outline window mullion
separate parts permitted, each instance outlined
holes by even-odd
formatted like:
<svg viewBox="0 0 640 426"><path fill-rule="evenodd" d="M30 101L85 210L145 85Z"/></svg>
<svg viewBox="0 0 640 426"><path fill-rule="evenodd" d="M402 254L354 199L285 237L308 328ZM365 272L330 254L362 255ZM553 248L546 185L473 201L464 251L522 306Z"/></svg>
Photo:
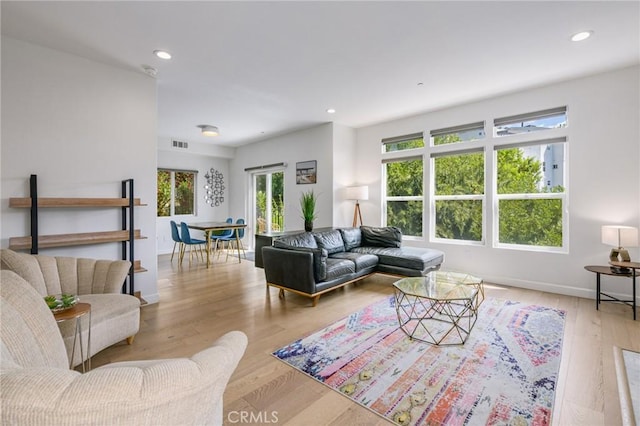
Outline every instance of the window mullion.
<svg viewBox="0 0 640 426"><path fill-rule="evenodd" d="M172 217L175 215L175 171L170 171L171 192L170 213Z"/></svg>
<svg viewBox="0 0 640 426"><path fill-rule="evenodd" d="M515 200L524 199L522 200L531 199L565 199L565 193L563 192L561 193L534 193L512 194L497 194L497 198L500 200Z"/></svg>

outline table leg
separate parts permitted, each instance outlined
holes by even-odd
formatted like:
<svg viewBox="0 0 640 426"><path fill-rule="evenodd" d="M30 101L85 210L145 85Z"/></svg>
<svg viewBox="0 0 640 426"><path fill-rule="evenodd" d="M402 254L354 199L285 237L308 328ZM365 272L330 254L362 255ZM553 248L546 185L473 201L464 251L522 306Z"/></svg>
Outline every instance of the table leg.
<svg viewBox="0 0 640 426"><path fill-rule="evenodd" d="M632 282L633 288L632 293L633 299L632 306L633 312L633 316L634 322L636 319L636 269L632 267L632 274L633 284Z"/></svg>
<svg viewBox="0 0 640 426"><path fill-rule="evenodd" d="M211 241L211 232L205 232L206 248L207 262L206 264L208 269L210 266L210 261Z"/></svg>
<svg viewBox="0 0 640 426"><path fill-rule="evenodd" d="M240 246L239 232L236 230L234 231L236 238L236 245L239 262L240 263L241 263Z"/></svg>
<svg viewBox="0 0 640 426"><path fill-rule="evenodd" d="M91 344L91 339L92 313L90 309L89 314L88 337L87 352L87 371L91 371L91 352L90 348Z"/></svg>
<svg viewBox="0 0 640 426"><path fill-rule="evenodd" d="M596 311L599 310L600 306L600 273L598 272L596 272Z"/></svg>
<svg viewBox="0 0 640 426"><path fill-rule="evenodd" d="M86 372L85 367L85 363L84 352L82 335L81 318L82 317L78 317L77 319L76 317L76 323L77 331L79 331L80 354L81 359L82 371L84 373Z"/></svg>
<svg viewBox="0 0 640 426"><path fill-rule="evenodd" d="M70 363L70 369L73 369L73 364L75 356L75 351L79 330L78 332L79 322L77 317L75 326L73 343L71 356Z"/></svg>

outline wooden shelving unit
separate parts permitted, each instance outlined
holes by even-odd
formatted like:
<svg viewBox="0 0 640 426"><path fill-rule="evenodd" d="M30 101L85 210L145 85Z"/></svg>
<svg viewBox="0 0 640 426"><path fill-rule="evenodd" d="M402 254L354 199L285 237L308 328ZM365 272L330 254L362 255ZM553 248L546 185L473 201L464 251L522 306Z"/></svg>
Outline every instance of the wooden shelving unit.
<svg viewBox="0 0 640 426"><path fill-rule="evenodd" d="M134 207L146 206L138 198L134 198L134 179L123 180L121 188L122 196L118 198L65 198L37 197L37 175L30 175L30 197L10 198L8 207L17 208L29 208L31 212L31 236L10 237L9 248L13 250L30 250L32 254L38 254L39 249L119 242L121 243L122 259L129 260L132 264L127 281L123 286L123 291L132 295L135 293L134 274L147 271L134 256L134 240L147 239L141 233L139 229L134 229ZM39 208L117 208L121 208L121 230L81 233L73 233L50 235L40 235L38 230Z"/></svg>

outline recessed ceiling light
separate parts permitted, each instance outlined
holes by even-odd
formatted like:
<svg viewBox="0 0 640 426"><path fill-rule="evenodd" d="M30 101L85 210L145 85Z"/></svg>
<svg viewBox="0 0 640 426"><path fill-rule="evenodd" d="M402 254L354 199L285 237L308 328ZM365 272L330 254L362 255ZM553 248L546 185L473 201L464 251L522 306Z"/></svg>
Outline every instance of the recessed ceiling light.
<svg viewBox="0 0 640 426"><path fill-rule="evenodd" d="M326 110L327 113L332 114L336 112L336 110L332 108L330 108Z"/></svg>
<svg viewBox="0 0 640 426"><path fill-rule="evenodd" d="M141 67L146 74L152 77L156 77L157 73L157 69L148 65L144 64Z"/></svg>
<svg viewBox="0 0 640 426"><path fill-rule="evenodd" d="M593 33L592 29L588 31L582 31L575 34L571 36L571 41L575 41L574 42L586 40L588 38L593 34Z"/></svg>
<svg viewBox="0 0 640 426"><path fill-rule="evenodd" d="M171 54L163 50L156 50L152 53L158 57L162 59L171 59Z"/></svg>
<svg viewBox="0 0 640 426"><path fill-rule="evenodd" d="M424 83L423 82L419 82L418 81L417 86L423 86Z"/></svg>
<svg viewBox="0 0 640 426"><path fill-rule="evenodd" d="M216 126L208 125L198 125L197 127L201 129L201 133L205 136L214 137L219 135L219 131L217 127Z"/></svg>

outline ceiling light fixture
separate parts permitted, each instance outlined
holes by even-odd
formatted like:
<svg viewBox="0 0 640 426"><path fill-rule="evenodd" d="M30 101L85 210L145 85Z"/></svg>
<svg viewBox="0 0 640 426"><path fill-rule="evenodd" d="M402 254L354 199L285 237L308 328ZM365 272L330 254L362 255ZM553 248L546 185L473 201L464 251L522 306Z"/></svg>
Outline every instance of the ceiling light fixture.
<svg viewBox="0 0 640 426"><path fill-rule="evenodd" d="M166 51L162 50L156 50L152 53L159 58L167 60L172 58L171 54Z"/></svg>
<svg viewBox="0 0 640 426"><path fill-rule="evenodd" d="M216 126L208 125L198 125L197 127L201 129L201 133L205 136L214 137L219 135L219 130Z"/></svg>
<svg viewBox="0 0 640 426"><path fill-rule="evenodd" d="M588 38L592 35L593 35L593 30L588 30L590 31L583 31L576 33L575 34L571 36L571 41L575 41L574 42L586 40Z"/></svg>
<svg viewBox="0 0 640 426"><path fill-rule="evenodd" d="M148 65L144 64L141 67L146 74L152 77L156 77L157 73L157 69Z"/></svg>
<svg viewBox="0 0 640 426"><path fill-rule="evenodd" d="M336 112L336 110L332 108L330 108L326 110L327 113L332 114Z"/></svg>

